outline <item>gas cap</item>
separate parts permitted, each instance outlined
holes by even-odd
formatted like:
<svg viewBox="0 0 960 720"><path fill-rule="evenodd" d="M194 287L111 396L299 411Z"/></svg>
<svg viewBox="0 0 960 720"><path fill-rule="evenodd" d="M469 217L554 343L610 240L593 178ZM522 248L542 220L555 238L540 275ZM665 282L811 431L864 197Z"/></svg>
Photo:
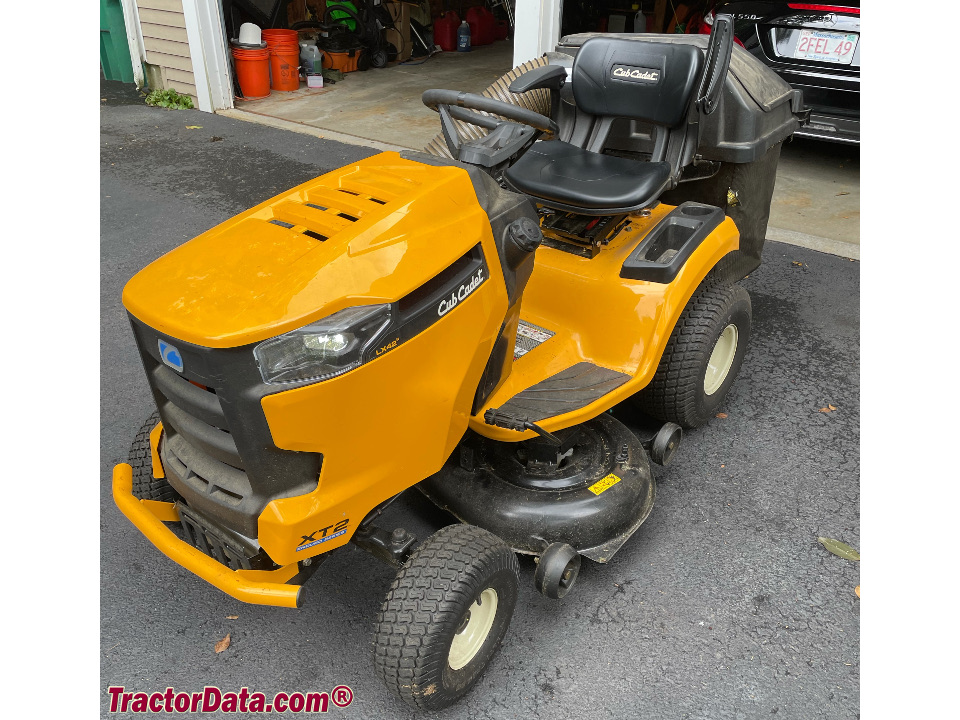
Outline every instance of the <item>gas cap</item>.
<svg viewBox="0 0 960 720"><path fill-rule="evenodd" d="M516 246L525 252L531 252L535 251L542 241L543 237L539 225L534 221L527 217L521 217L510 223L507 228L507 232L508 236Z"/></svg>

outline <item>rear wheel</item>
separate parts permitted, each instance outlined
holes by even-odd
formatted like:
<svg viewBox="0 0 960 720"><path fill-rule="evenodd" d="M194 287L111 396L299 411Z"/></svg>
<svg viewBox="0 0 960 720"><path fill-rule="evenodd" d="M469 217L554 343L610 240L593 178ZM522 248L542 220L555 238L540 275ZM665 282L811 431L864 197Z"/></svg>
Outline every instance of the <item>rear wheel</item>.
<svg viewBox="0 0 960 720"><path fill-rule="evenodd" d="M155 411L144 423L137 434L129 452L128 461L132 469L132 491L135 497L142 499L173 502L183 499L175 489L163 478L153 478L153 461L150 438L152 432L160 421L159 413Z"/></svg>
<svg viewBox="0 0 960 720"><path fill-rule="evenodd" d="M470 525L454 525L442 529L426 540L399 571L378 616L375 641L374 665L387 686L405 703L419 709L438 710L451 705L468 692L479 679L504 636L516 605L519 584L518 563L512 550L494 534Z"/></svg>
<svg viewBox="0 0 960 720"><path fill-rule="evenodd" d="M634 397L641 409L652 416L690 428L702 426L714 415L724 400L742 365L751 330L751 303L747 291L739 285L713 285L699 288L688 303L671 334L655 375L650 384Z"/></svg>

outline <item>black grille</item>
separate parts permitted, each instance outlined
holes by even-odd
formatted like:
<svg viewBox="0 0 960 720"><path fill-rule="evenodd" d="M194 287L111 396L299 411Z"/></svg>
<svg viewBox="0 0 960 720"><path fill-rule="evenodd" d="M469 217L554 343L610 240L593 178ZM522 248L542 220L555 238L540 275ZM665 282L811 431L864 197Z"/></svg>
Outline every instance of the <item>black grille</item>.
<svg viewBox="0 0 960 720"><path fill-rule="evenodd" d="M131 317L145 369L165 429L159 450L169 483L182 495L190 507L217 522L230 531L249 538L257 538L257 519L270 500L306 494L316 489L322 455L282 450L275 446L260 403L262 397L278 390L263 383L250 346L224 349L205 348L162 335ZM173 345L184 359L181 373L161 363L157 340ZM201 543L195 546L209 554L209 548ZM197 535L187 533L196 545Z"/></svg>
<svg viewBox="0 0 960 720"><path fill-rule="evenodd" d="M233 570L245 569L250 570L256 569L267 570L272 569L276 566L265 553L253 543L249 543L207 518L201 516L182 503L178 507L182 527L187 540L201 551Z"/></svg>

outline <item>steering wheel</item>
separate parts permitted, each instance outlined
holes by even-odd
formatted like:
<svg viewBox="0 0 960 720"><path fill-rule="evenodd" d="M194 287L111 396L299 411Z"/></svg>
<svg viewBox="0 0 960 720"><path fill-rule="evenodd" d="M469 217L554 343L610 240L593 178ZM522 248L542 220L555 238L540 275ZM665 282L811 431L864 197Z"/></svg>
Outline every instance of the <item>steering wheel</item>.
<svg viewBox="0 0 960 720"><path fill-rule="evenodd" d="M492 131L507 123L496 118L470 111L482 111L503 117L515 124L526 125L538 131L537 136L545 133L553 137L560 131L557 123L550 118L527 108L480 95L453 90L432 89L424 92L421 99L424 105L440 114L444 138L454 158L458 156L462 141L451 118L457 119Z"/></svg>

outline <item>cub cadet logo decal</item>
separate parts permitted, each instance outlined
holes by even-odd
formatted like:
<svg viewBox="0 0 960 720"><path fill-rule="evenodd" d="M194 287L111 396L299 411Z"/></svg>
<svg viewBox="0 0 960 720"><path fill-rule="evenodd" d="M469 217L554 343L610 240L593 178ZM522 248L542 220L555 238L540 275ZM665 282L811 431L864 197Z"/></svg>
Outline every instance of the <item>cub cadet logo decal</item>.
<svg viewBox="0 0 960 720"><path fill-rule="evenodd" d="M399 344L401 338L397 337L385 345L378 348L375 353L375 356L380 356L396 348Z"/></svg>
<svg viewBox="0 0 960 720"><path fill-rule="evenodd" d="M182 373L184 366L182 357L177 349L171 345L163 341L158 339L158 345L161 357L163 363L170 367L179 373Z"/></svg>
<svg viewBox="0 0 960 720"><path fill-rule="evenodd" d="M301 536L302 540L296 549L296 551L304 550L343 535L349 523L349 519L344 519L335 525L331 525L315 531L308 535ZM327 534L332 528L332 533Z"/></svg>
<svg viewBox="0 0 960 720"><path fill-rule="evenodd" d="M460 285L458 289L452 293L449 299L445 299L440 302L437 310L438 316L443 316L451 310L468 296L485 281L484 271L485 267L481 267L471 276L470 280L465 283Z"/></svg>
<svg viewBox="0 0 960 720"><path fill-rule="evenodd" d="M619 79L647 84L655 84L659 82L660 76L660 69L618 65L613 67L612 76Z"/></svg>

